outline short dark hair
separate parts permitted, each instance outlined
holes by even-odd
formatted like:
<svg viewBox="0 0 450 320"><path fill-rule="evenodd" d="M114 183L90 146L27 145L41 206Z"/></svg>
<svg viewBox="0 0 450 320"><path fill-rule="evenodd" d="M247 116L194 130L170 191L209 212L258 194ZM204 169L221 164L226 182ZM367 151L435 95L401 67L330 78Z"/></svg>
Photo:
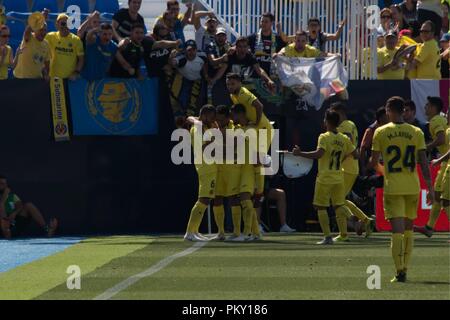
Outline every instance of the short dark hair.
<svg viewBox="0 0 450 320"><path fill-rule="evenodd" d="M394 96L390 98L389 98L386 103L386 108L388 108L399 114L403 114L405 105L405 101L402 97L398 96Z"/></svg>
<svg viewBox="0 0 450 320"><path fill-rule="evenodd" d="M375 116L377 121L381 121L379 120L384 116L386 116L386 109L383 105L382 107L379 107L376 111Z"/></svg>
<svg viewBox="0 0 450 320"><path fill-rule="evenodd" d="M199 113L200 116L205 114L214 113L214 114L216 113L216 109L213 105L209 104L206 104L202 106Z"/></svg>
<svg viewBox="0 0 450 320"><path fill-rule="evenodd" d="M234 73L228 73L226 76L226 80L236 80L240 82L242 82L242 79L240 74Z"/></svg>
<svg viewBox="0 0 450 320"><path fill-rule="evenodd" d="M409 100L405 100L404 106L406 107L404 108L409 107L412 111L416 111L416 105L413 100L407 99Z"/></svg>
<svg viewBox="0 0 450 320"><path fill-rule="evenodd" d="M439 113L442 112L444 106L443 105L443 101L440 97L436 97L428 96L427 99L429 103L430 104L435 107L436 107Z"/></svg>
<svg viewBox="0 0 450 320"><path fill-rule="evenodd" d="M309 19L307 24L310 25L311 23L316 22L320 25L320 21L317 17L313 17Z"/></svg>
<svg viewBox="0 0 450 320"><path fill-rule="evenodd" d="M248 39L249 38L242 36L238 38L235 43L235 44L237 47L238 43L243 42L248 45L249 43Z"/></svg>
<svg viewBox="0 0 450 320"><path fill-rule="evenodd" d="M339 101L335 102L330 105L330 109L334 111L341 112L345 112L346 110L346 106L342 101Z"/></svg>
<svg viewBox="0 0 450 320"><path fill-rule="evenodd" d="M179 2L176 0L171 0L167 1L167 9L169 9L174 5L179 5Z"/></svg>
<svg viewBox="0 0 450 320"><path fill-rule="evenodd" d="M229 117L230 113L230 108L229 110L228 106L224 105L218 105L216 108L216 114L220 114L225 116L228 117Z"/></svg>
<svg viewBox="0 0 450 320"><path fill-rule="evenodd" d="M140 23L136 23L131 26L131 31L132 31L139 28L145 31L145 29L146 29L144 24Z"/></svg>
<svg viewBox="0 0 450 320"><path fill-rule="evenodd" d="M244 105L240 104L236 104L231 107L231 112L235 114L239 114L246 113L246 110Z"/></svg>
<svg viewBox="0 0 450 320"><path fill-rule="evenodd" d="M309 37L308 36L308 35L306 31L302 30L298 30L295 35L296 37L301 36Z"/></svg>
<svg viewBox="0 0 450 320"><path fill-rule="evenodd" d="M111 30L113 29L111 24L109 23L101 23L100 28L102 30Z"/></svg>
<svg viewBox="0 0 450 320"><path fill-rule="evenodd" d="M335 127L338 127L339 125L340 118L339 114L335 111L330 109L327 109L325 115L325 120L329 123Z"/></svg>
<svg viewBox="0 0 450 320"><path fill-rule="evenodd" d="M159 35L160 30L167 29L169 29L162 23L159 23L155 24L155 25L153 29L153 34L155 35Z"/></svg>
<svg viewBox="0 0 450 320"><path fill-rule="evenodd" d="M436 28L436 26L434 22L430 20L425 21L422 25L422 26L426 24L429 24L431 29L430 31L433 32L435 32Z"/></svg>
<svg viewBox="0 0 450 320"><path fill-rule="evenodd" d="M272 22L275 21L275 17L272 13L268 12L266 12L262 14L262 17L265 18L269 18Z"/></svg>

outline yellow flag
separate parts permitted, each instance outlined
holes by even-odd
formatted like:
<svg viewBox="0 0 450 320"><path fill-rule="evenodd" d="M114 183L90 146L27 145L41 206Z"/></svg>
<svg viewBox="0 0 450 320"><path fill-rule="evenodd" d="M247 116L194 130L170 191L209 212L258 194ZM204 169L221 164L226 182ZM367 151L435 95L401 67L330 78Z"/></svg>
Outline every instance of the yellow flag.
<svg viewBox="0 0 450 320"><path fill-rule="evenodd" d="M60 78L52 78L50 82L51 96L52 112L53 126L53 130L55 141L65 141L70 140L69 131L68 119L67 114L67 109L65 97L64 81Z"/></svg>

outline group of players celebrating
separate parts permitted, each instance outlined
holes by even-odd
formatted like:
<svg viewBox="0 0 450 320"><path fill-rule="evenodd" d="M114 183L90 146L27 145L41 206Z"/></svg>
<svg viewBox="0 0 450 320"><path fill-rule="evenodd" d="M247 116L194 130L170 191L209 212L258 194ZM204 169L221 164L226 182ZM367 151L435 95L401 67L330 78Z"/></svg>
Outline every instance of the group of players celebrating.
<svg viewBox="0 0 450 320"><path fill-rule="evenodd" d="M403 98L395 96L388 99L385 106L389 123L375 130L369 167L376 168L384 174L384 191L383 200L385 216L392 226L391 251L396 271L393 282L405 282L414 242L413 231L419 202L420 186L416 168L419 164L427 187L427 202L433 205L427 226L416 229L430 237L441 208L445 209L448 215L450 211L450 167L447 163L450 156L450 119L441 115L443 104L439 97L429 97L425 109L430 123L431 143L426 146L424 134L420 128L404 122L403 117L405 102ZM273 135L273 128L263 111L263 105L250 91L243 87L239 74L227 74L227 87L234 105L230 107L206 105L202 107L198 118L187 118L192 125L191 131L192 141L199 128L205 133L212 129L218 129L225 135L226 130L241 129L244 133L251 129L264 129L268 131L266 147L262 149L246 141L246 156L244 164L232 163L217 164L201 161L195 165L199 180L198 200L192 208L184 240L191 241L207 241L212 239L199 234L199 227L207 207L212 201L214 216L219 231L214 239L243 242L262 239L255 208L260 205L264 188L264 177L261 172L262 164L249 161L252 152L267 154ZM295 146L291 152L296 156L318 160L318 170L313 201L324 237L318 244L323 245L349 241L347 230L347 220L354 215L365 225L366 237L371 233L373 220L347 198L359 173L358 133L355 124L346 118L345 105L341 102L335 102L325 111L324 123L327 131L319 136L316 150L307 152ZM232 213L233 233L229 238L225 238L223 198L228 198ZM433 186L426 152L438 148L441 157L430 162L433 166L442 165ZM340 235L332 237L327 209L333 206ZM203 139L201 151L215 139ZM245 224L241 233L241 219ZM224 146L228 143L225 139Z"/></svg>

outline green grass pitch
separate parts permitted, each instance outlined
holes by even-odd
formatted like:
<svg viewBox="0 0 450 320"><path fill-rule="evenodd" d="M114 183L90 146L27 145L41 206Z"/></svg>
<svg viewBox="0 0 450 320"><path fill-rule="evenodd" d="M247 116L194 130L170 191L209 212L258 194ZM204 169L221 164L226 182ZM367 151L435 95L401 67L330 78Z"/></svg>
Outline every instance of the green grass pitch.
<svg viewBox="0 0 450 320"><path fill-rule="evenodd" d="M320 239L320 235L299 233L288 235L273 233L266 234L263 241L250 243L209 242L195 252L177 259L157 272L140 280L116 294L112 299L234 299L402 299L417 299L450 300L450 247L448 233L435 234L431 240L415 233L415 245L407 283L390 283L394 270L389 245L390 234L377 232L368 239L354 236L351 242L323 247L314 244ZM124 280L153 266L165 258L192 247L193 243L182 242L182 236L119 236L90 238L59 253L0 274L0 299L92 299ZM67 276L66 270L69 265L78 265L81 270L81 290L69 290L66 284ZM378 265L381 271L381 289L368 290L367 285L369 265Z"/></svg>

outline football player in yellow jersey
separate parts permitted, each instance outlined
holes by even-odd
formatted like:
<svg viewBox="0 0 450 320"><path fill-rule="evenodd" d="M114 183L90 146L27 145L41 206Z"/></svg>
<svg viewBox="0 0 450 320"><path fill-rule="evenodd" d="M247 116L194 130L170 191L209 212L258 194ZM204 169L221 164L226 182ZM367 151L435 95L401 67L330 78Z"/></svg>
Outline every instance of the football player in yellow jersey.
<svg viewBox="0 0 450 320"><path fill-rule="evenodd" d="M379 162L382 156L385 168L383 201L385 217L390 223L392 228L391 251L396 270L396 275L391 282L405 282L407 271L413 248L413 221L417 216L420 188L419 180L415 164L420 163L422 173L428 189L427 200L431 202L433 198L433 189L430 172L426 156L426 149L424 135L420 129L403 121L404 101L402 97L391 97L386 104L386 112L390 123L376 129L373 140L372 149L372 154L369 165L374 168Z"/></svg>
<svg viewBox="0 0 450 320"><path fill-rule="evenodd" d="M335 209L337 221L340 233L339 237L343 239L347 239L347 218L351 217L351 212L345 205L345 196L343 162L348 155L358 159L358 151L347 136L337 131L339 123L339 114L331 110L327 110L325 116L325 124L328 131L320 135L318 139L318 143L316 151L308 152L303 152L297 145L293 150L293 154L299 156L311 159L318 159L318 173L316 181L313 204L318 213L319 222L324 234L324 239L316 244L322 245L333 244L333 240L331 234L328 214L326 210L331 204Z"/></svg>
<svg viewBox="0 0 450 320"><path fill-rule="evenodd" d="M356 125L352 121L348 120L345 110L345 105L341 102L336 102L331 105L330 109L338 113L340 119L337 131L342 133L349 137L355 147L358 147L358 131ZM346 196L350 193L357 178L359 173L359 160L349 157L343 161L344 181L345 192ZM370 218L351 201L347 199L346 202L346 206L350 209L351 213L365 224L366 238L371 234L373 219Z"/></svg>
<svg viewBox="0 0 450 320"><path fill-rule="evenodd" d="M441 169L439 170L443 170L442 186L442 190L440 196L441 206L445 211L450 220L450 160L449 162L450 154L450 108L447 112L447 119L449 127L447 128L445 136L445 143L448 147L448 151L438 159L436 159L431 162L433 166L441 165ZM437 201L437 199L434 200Z"/></svg>
<svg viewBox="0 0 450 320"><path fill-rule="evenodd" d="M224 163L218 165L215 197L213 203L214 216L218 230L217 240L225 240L224 219L225 213L223 203L223 198L228 198L231 207L233 224L234 228L233 233L234 237L239 237L241 230L241 207L239 198L240 176L240 165L234 163L230 164L226 163L226 151L224 147ZM220 130L221 130L225 146L227 142L226 137L226 129L234 129L234 124L230 116L230 111L228 107L224 105L216 106L216 121Z"/></svg>
<svg viewBox="0 0 450 320"><path fill-rule="evenodd" d="M243 234L237 237L235 233L229 240L238 242L243 241L248 241L261 239L257 217L252 198L254 196L256 187L255 174L258 168L257 164L252 164L250 160L252 155L255 155L257 151L256 140L257 133L254 131L254 142L249 138L251 131L256 129L254 125L251 124L246 114L247 112L245 106L241 104L236 104L232 106L231 111L233 120L238 129L242 129L245 136L245 163L240 165L240 201L242 209L242 215L244 223L244 230Z"/></svg>
<svg viewBox="0 0 450 320"><path fill-rule="evenodd" d="M449 148L446 154L439 158L432 161L432 165L435 166L441 164L441 168L445 168L443 176L442 185L442 190L440 198L442 207L443 207L446 213L448 218L450 219L450 162L448 161L450 157L450 109L447 112L447 118L449 126L446 131L446 144ZM448 164L445 166L445 162Z"/></svg>
<svg viewBox="0 0 450 320"><path fill-rule="evenodd" d="M226 83L231 99L234 104L242 104L245 108L246 116L250 123L258 129L258 145L263 144L262 150L258 147L259 154L267 154L270 147L273 135L273 128L263 111L263 105L255 95L254 95L247 89L242 86L240 74L232 73L227 74ZM260 174L262 168L261 166L255 171L256 177L256 195L255 193L256 203L260 203L264 190L264 175ZM261 134L264 132L265 136ZM260 142L259 140L264 140Z"/></svg>
<svg viewBox="0 0 450 320"><path fill-rule="evenodd" d="M208 129L217 128L217 124L215 122L216 111L214 106L210 105L206 105L201 108L199 118L201 122L202 126L195 124L191 129L191 141L194 152L194 159L198 160L202 163L196 163L195 167L198 175L199 183L198 199L191 211L186 233L184 239L188 241L205 241L210 239L202 236L198 231L200 225L205 211L209 205L210 201L215 197L215 189L217 170L217 164L208 164L204 162L203 153L204 148L213 141L203 141L203 135ZM202 147L197 153L195 144L195 143L202 142ZM196 135L200 135L202 140L196 141ZM199 131L201 127L202 133L199 133Z"/></svg>
<svg viewBox="0 0 450 320"><path fill-rule="evenodd" d="M429 129L433 141L427 145L427 151L431 151L436 148L441 156L447 152L448 148L448 144L445 143L445 135L448 124L447 119L443 116L440 115L443 107L443 102L441 98L437 97L427 97L428 101L425 107L425 112L429 121ZM428 237L432 236L435 225L441 211L441 206L440 199L443 186L442 182L447 163L448 162L444 161L436 177L434 187L435 192L434 197L435 200L432 205L428 222L424 227L416 227L415 230L424 234Z"/></svg>

